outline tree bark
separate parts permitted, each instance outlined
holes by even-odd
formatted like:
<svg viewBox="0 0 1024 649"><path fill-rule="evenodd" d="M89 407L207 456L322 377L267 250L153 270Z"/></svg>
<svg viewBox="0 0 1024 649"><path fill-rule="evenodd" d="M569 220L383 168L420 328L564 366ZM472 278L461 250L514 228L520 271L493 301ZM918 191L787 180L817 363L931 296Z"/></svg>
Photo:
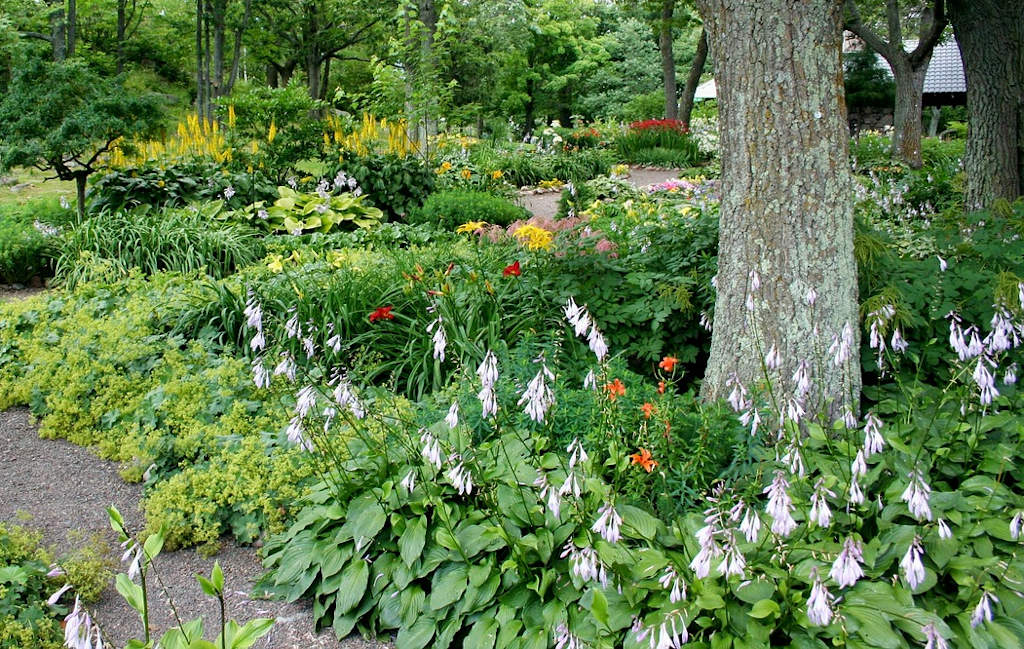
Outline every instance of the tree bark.
<svg viewBox="0 0 1024 649"><path fill-rule="evenodd" d="M663 0L659 26L659 48L661 56L663 83L665 95L665 119L678 119L677 88L674 55L673 50L672 23L675 5L675 0Z"/></svg>
<svg viewBox="0 0 1024 649"><path fill-rule="evenodd" d="M968 132L964 164L967 177L965 204L968 209L984 209L998 199L1012 200L1024 192L1022 185L1022 150L1024 146L1024 65L1024 14L1019 3L1002 0L950 0L950 16L963 61L967 86Z"/></svg>
<svg viewBox="0 0 1024 649"><path fill-rule="evenodd" d="M51 34L49 39L52 45L53 57L55 62L62 62L67 58L66 41L66 28L65 13L62 4L60 7L52 11L49 16Z"/></svg>
<svg viewBox="0 0 1024 649"><path fill-rule="evenodd" d="M67 57L74 57L75 55L77 40L77 4L76 0L68 0L67 17Z"/></svg>
<svg viewBox="0 0 1024 649"><path fill-rule="evenodd" d="M680 101L679 114L679 119L689 126L691 119L695 93L705 66L708 52L707 30L702 29L697 48Z"/></svg>
<svg viewBox="0 0 1024 649"><path fill-rule="evenodd" d="M893 75L896 81L895 104L893 123L894 127L892 150L893 155L904 161L913 168L921 168L923 164L921 150L923 107L923 90L926 71L931 54L924 58L924 64L915 69L903 57L897 57Z"/></svg>
<svg viewBox="0 0 1024 649"><path fill-rule="evenodd" d="M792 375L802 361L808 362L815 386L804 407L835 415L848 407L856 409L860 389L856 268L853 250L853 184L847 160L848 134L841 65L841 0L764 0L754 3L741 0L699 0L716 73L721 128L722 190L717 288L711 349L701 394L706 400L726 397L732 376L752 391L770 380L780 409L787 395L795 395ZM854 333L847 362L836 368L827 352L833 337L849 325ZM765 371L764 359L773 345L781 355L780 369ZM818 294L812 307L806 303L811 288Z"/></svg>
<svg viewBox="0 0 1024 649"><path fill-rule="evenodd" d="M88 172L79 172L75 174L77 205L76 205L79 223L83 222L85 218L85 207L86 185Z"/></svg>
<svg viewBox="0 0 1024 649"><path fill-rule="evenodd" d="M212 98L216 98L225 94L225 58L224 53L225 47L227 0L215 0L210 4L213 10L212 23L213 30L212 45L212 59L213 71L211 80Z"/></svg>
<svg viewBox="0 0 1024 649"><path fill-rule="evenodd" d="M205 88L206 84L204 76L203 38L204 8L204 0L196 0L196 86L197 90L196 97L196 105L197 115L201 123L205 123L206 116L204 111L206 103Z"/></svg>
<svg viewBox="0 0 1024 649"><path fill-rule="evenodd" d="M124 71L125 55L125 44L127 28L127 0L117 0L116 40L116 71L119 75Z"/></svg>

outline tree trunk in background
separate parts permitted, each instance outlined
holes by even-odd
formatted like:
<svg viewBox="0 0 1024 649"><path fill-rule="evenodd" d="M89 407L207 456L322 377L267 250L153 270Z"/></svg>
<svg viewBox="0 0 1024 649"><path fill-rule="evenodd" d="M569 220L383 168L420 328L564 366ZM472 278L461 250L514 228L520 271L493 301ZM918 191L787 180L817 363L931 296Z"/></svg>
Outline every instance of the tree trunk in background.
<svg viewBox="0 0 1024 649"><path fill-rule="evenodd" d="M967 85L968 133L964 164L967 177L965 204L968 209L981 209L989 206L998 199L1012 200L1022 194L1022 163L1024 94L1024 15L1019 0L950 0L950 16L963 60Z"/></svg>
<svg viewBox="0 0 1024 649"><path fill-rule="evenodd" d="M77 40L77 5L76 0L68 0L67 19L67 57L74 57L75 55Z"/></svg>
<svg viewBox="0 0 1024 649"><path fill-rule="evenodd" d="M937 106L931 106L931 115L928 132L929 137L936 137L938 133L938 128L941 116L941 109Z"/></svg>
<svg viewBox="0 0 1024 649"><path fill-rule="evenodd" d="M76 189L77 205L76 205L79 223L83 222L85 218L85 202L87 173L78 173L75 175Z"/></svg>
<svg viewBox="0 0 1024 649"><path fill-rule="evenodd" d="M702 389L704 399L721 399L729 393L729 377L733 375L750 389L764 383L763 359L774 344L781 354L781 367L769 375L779 398L795 393L791 378L799 362L806 360L812 369L815 401L805 404L811 410L821 407L833 415L848 407L857 408L859 389L857 273L853 249L853 185L848 163L848 131L842 84L840 0L806 0L797 4L787 0L699 0L715 68L721 125L722 190L716 302L710 355ZM826 355L832 339L848 324L854 333L848 362L837 369ZM811 288L818 294L813 307L807 306L806 297ZM754 271L761 287L755 289Z"/></svg>
<svg viewBox="0 0 1024 649"><path fill-rule="evenodd" d="M659 47L661 55L663 80L665 95L665 119L677 119L678 115L676 74L673 50L672 23L675 4L675 0L663 0L659 28Z"/></svg>
<svg viewBox="0 0 1024 649"><path fill-rule="evenodd" d="M232 92L234 84L237 82L242 49L242 42L243 36L248 26L251 16L251 8L252 0L245 0L242 22L235 34L235 39L229 77L225 89L225 94L228 95Z"/></svg>
<svg viewBox="0 0 1024 649"><path fill-rule="evenodd" d="M915 69L902 57L897 57L893 66L894 78L896 82L892 154L916 169L921 168L923 164L921 149L923 110L923 89L926 71L931 57L930 53L923 60L922 64Z"/></svg>
<svg viewBox="0 0 1024 649"><path fill-rule="evenodd" d="M694 59L691 65L685 86L681 96L678 116L681 121L689 125L691 118L695 94L705 67L708 50L707 31L702 29Z"/></svg>
<svg viewBox="0 0 1024 649"><path fill-rule="evenodd" d="M423 32L420 39L420 52L418 73L421 85L424 81L434 84L437 71L437 64L434 46L438 15L434 0L418 0L419 4L418 18L422 25ZM437 127L438 108L434 99L428 99L428 104L423 107L423 138L421 151L427 152L429 139L430 135L436 135ZM429 97L434 97L434 93L429 93Z"/></svg>
<svg viewBox="0 0 1024 649"><path fill-rule="evenodd" d="M211 23L213 28L212 47L212 62L213 70L210 84L212 88L211 99L219 97L225 94L225 60L224 53L225 45L227 0L214 0L211 4L213 11Z"/></svg>
<svg viewBox="0 0 1024 649"><path fill-rule="evenodd" d="M124 70L125 54L125 44L127 29L127 0L117 0L117 7L116 38L116 62L117 66L116 70L117 74L121 74Z"/></svg>
<svg viewBox="0 0 1024 649"><path fill-rule="evenodd" d="M66 44L66 30L65 13L62 5L52 11L49 16L50 26L50 41L52 45L53 57L54 61L59 62L64 61L67 55Z"/></svg>

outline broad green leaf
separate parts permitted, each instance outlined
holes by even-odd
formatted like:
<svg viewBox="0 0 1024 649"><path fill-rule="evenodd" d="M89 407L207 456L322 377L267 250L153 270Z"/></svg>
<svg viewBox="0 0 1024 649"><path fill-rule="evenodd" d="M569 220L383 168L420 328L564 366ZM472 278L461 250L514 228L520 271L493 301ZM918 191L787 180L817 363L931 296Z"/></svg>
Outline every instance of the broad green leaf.
<svg viewBox="0 0 1024 649"><path fill-rule="evenodd" d="M616 508L623 520L623 526L627 534L635 538L639 537L648 540L653 540L657 533L659 523L657 519L649 513L639 508L629 505L620 505Z"/></svg>
<svg viewBox="0 0 1024 649"><path fill-rule="evenodd" d="M346 613L356 606L362 598L367 588L369 572L369 567L365 560L356 557L342 572L342 578L339 587L336 602L337 610L342 613Z"/></svg>
<svg viewBox="0 0 1024 649"><path fill-rule="evenodd" d="M593 589L592 591L593 595L591 605L591 612L596 620L605 627L609 627L608 603L607 598L601 590Z"/></svg>
<svg viewBox="0 0 1024 649"><path fill-rule="evenodd" d="M408 567L412 567L413 563L419 558L425 544L427 524L425 516L421 516L409 521L405 531L398 539L398 544L402 560Z"/></svg>
<svg viewBox="0 0 1024 649"><path fill-rule="evenodd" d="M497 638L498 628L497 621L492 618L483 617L477 620L467 637L464 646L476 649L491 649L495 644Z"/></svg>
<svg viewBox="0 0 1024 649"><path fill-rule="evenodd" d="M463 594L468 584L467 570L464 563L446 564L433 575L430 598L430 608L436 611L455 602Z"/></svg>
<svg viewBox="0 0 1024 649"><path fill-rule="evenodd" d="M116 578L115 583L115 587L129 605L142 616L144 609L144 594L141 586L131 581L126 573L119 573Z"/></svg>
<svg viewBox="0 0 1024 649"><path fill-rule="evenodd" d="M411 626L400 629L395 642L396 649L422 649L427 646L434 635L436 622L434 618L427 615L423 615Z"/></svg>
<svg viewBox="0 0 1024 649"><path fill-rule="evenodd" d="M268 633L272 628L276 621L271 618L255 618L248 622L239 629L229 645L233 649L247 649L253 645L255 641Z"/></svg>
<svg viewBox="0 0 1024 649"><path fill-rule="evenodd" d="M774 600L768 599L762 599L756 603L748 613L752 618L761 619L770 616L778 615L780 612L780 607Z"/></svg>

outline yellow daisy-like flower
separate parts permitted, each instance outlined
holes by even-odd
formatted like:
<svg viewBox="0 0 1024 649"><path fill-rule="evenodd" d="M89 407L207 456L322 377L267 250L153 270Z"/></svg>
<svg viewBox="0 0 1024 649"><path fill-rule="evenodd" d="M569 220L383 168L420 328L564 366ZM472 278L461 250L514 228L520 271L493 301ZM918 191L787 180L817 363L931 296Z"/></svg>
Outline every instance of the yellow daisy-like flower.
<svg viewBox="0 0 1024 649"><path fill-rule="evenodd" d="M526 225L517 229L512 235L530 250L537 250L541 249L545 250L550 249L553 239L553 233L542 228L532 225Z"/></svg>
<svg viewBox="0 0 1024 649"><path fill-rule="evenodd" d="M491 177L493 180L497 180L501 178L503 176L503 172L500 170L495 170L491 172Z"/></svg>
<svg viewBox="0 0 1024 649"><path fill-rule="evenodd" d="M461 172L461 177L466 180L470 179L472 174L471 170L467 168L463 168Z"/></svg>
<svg viewBox="0 0 1024 649"><path fill-rule="evenodd" d="M483 227L487 223L483 221L472 221L463 224L459 226L456 230L457 233L471 233Z"/></svg>
<svg viewBox="0 0 1024 649"><path fill-rule="evenodd" d="M270 256L270 260L267 265L268 269L275 273L279 273L283 271L283 260L281 255L275 255Z"/></svg>

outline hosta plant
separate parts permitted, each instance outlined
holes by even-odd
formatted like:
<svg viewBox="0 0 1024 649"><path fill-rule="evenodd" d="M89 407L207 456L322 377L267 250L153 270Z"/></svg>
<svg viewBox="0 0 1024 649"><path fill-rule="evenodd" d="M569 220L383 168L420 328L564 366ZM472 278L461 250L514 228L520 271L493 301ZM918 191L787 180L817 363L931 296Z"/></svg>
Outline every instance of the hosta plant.
<svg viewBox="0 0 1024 649"><path fill-rule="evenodd" d="M268 228L274 231L298 234L309 231L329 232L335 229L369 228L381 222L384 215L380 209L364 204L365 198L361 195L350 192L335 194L324 191L313 193L301 193L287 186L282 186L277 188L281 197L265 209L260 205L254 206L257 222L263 221Z"/></svg>

